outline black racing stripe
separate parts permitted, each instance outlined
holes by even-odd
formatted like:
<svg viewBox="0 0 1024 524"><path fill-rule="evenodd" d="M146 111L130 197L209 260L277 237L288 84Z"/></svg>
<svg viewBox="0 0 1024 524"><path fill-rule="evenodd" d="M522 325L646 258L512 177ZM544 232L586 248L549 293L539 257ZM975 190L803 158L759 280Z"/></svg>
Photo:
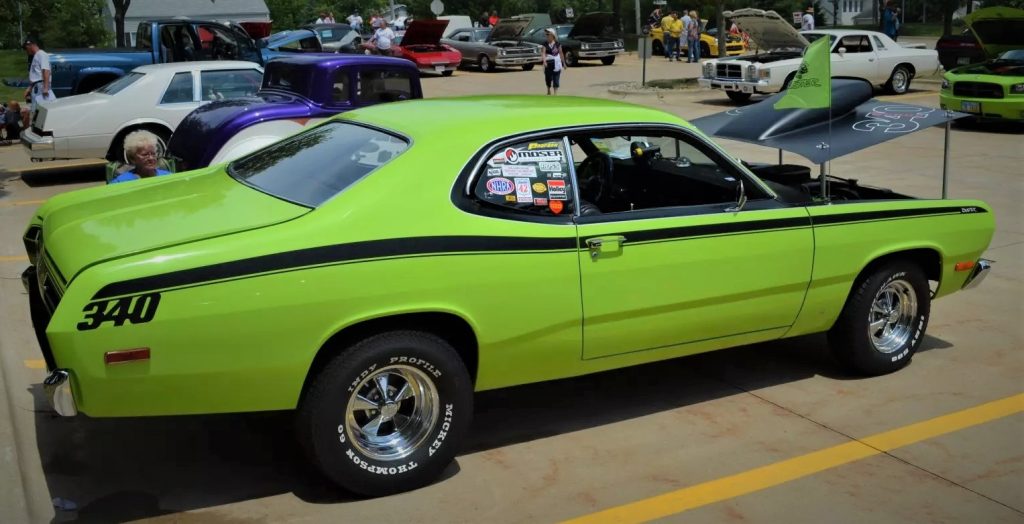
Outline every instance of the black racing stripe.
<svg viewBox="0 0 1024 524"><path fill-rule="evenodd" d="M278 253L117 282L106 285L93 296L94 300L215 281L311 266L387 257L450 253L576 250L576 238L495 237L487 236L439 236L435 237L415 237L368 241L324 246Z"/></svg>
<svg viewBox="0 0 1024 524"><path fill-rule="evenodd" d="M980 207L958 207L949 206L945 207L904 209L839 214L812 217L813 225L817 226L839 224L853 222L920 217L947 214L971 214L988 213L987 209Z"/></svg>
<svg viewBox="0 0 1024 524"><path fill-rule="evenodd" d="M713 224L633 231L626 231L619 234L625 237L627 244L634 243L668 240L675 240L701 236L710 236L792 228L811 226L810 217L797 217L792 218L757 220L751 221ZM608 236L608 234L603 234L581 239L580 247L586 247L586 239Z"/></svg>

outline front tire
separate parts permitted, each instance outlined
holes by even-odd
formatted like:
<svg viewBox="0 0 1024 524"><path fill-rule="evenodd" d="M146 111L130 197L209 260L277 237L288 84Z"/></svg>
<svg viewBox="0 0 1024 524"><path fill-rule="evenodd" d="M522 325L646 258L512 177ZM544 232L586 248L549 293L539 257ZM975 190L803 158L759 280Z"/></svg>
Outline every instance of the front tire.
<svg viewBox="0 0 1024 524"><path fill-rule="evenodd" d="M903 65L898 65L893 71L889 79L885 85L885 87L891 94L903 94L909 91L910 86L913 75L909 69Z"/></svg>
<svg viewBox="0 0 1024 524"><path fill-rule="evenodd" d="M726 94L732 101L741 103L749 101L752 95L751 93L746 93L738 91L725 91Z"/></svg>
<svg viewBox="0 0 1024 524"><path fill-rule="evenodd" d="M564 55L565 59L565 65L569 67L575 67L579 65L578 55L573 51L566 50Z"/></svg>
<svg viewBox="0 0 1024 524"><path fill-rule="evenodd" d="M856 283L839 318L828 334L829 344L838 360L850 370L867 375L880 375L897 371L907 365L922 342L930 314L930 291L927 279L918 265L904 261L896 261L882 265Z"/></svg>
<svg viewBox="0 0 1024 524"><path fill-rule="evenodd" d="M615 60L615 56L611 56L607 57L602 57L601 60L602 64L608 66L606 65L611 65L613 64Z"/></svg>
<svg viewBox="0 0 1024 524"><path fill-rule="evenodd" d="M465 366L456 352L448 343L432 334L410 331L398 331L374 336L354 345L334 357L313 380L297 413L297 429L306 451L328 478L349 491L367 496L379 496L415 489L433 482L451 462L470 424L473 409L472 384Z"/></svg>
<svg viewBox="0 0 1024 524"><path fill-rule="evenodd" d="M447 77L449 77L453 75L454 71L452 70L445 70L441 72L442 76Z"/></svg>
<svg viewBox="0 0 1024 524"><path fill-rule="evenodd" d="M479 66L482 72L494 72L494 66L490 59L488 55L481 55L479 58Z"/></svg>
<svg viewBox="0 0 1024 524"><path fill-rule="evenodd" d="M535 64L524 64L521 68L525 71L532 71L534 68Z"/></svg>

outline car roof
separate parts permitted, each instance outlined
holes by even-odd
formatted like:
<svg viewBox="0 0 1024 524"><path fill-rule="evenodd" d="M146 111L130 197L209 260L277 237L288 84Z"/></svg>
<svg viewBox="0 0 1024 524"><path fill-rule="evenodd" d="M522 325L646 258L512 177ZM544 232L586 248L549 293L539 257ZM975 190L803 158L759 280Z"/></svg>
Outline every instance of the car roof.
<svg viewBox="0 0 1024 524"><path fill-rule="evenodd" d="M402 68L416 70L415 64L409 60L399 58L374 55L344 54L323 52L325 53L297 53L272 59L268 64L277 63L284 63L314 68L318 67L331 68L341 65L358 66L387 66L393 68Z"/></svg>
<svg viewBox="0 0 1024 524"><path fill-rule="evenodd" d="M189 71L206 70L243 69L262 69L260 65L256 63L247 61L232 61L221 60L217 61L201 61L157 64L141 66L133 70L143 73L170 72L172 73Z"/></svg>
<svg viewBox="0 0 1024 524"><path fill-rule="evenodd" d="M589 125L616 124L656 123L691 126L677 117L659 110L623 102L581 97L558 97L510 95L426 99L376 105L347 112L342 118L373 124L407 136L414 140L467 142L466 138L473 137L470 141L478 145L508 136L551 129Z"/></svg>
<svg viewBox="0 0 1024 524"><path fill-rule="evenodd" d="M883 34L876 31L864 30L836 29L813 29L815 30L804 31L800 31L801 34L826 34L840 37L852 35L876 35Z"/></svg>

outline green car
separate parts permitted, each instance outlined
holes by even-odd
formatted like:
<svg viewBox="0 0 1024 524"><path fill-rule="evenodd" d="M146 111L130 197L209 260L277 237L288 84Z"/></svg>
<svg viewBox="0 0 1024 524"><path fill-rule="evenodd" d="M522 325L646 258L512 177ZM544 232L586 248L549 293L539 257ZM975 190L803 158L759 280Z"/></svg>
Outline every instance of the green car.
<svg viewBox="0 0 1024 524"><path fill-rule="evenodd" d="M224 166L57 195L39 208L24 237L32 266L23 274L38 338L50 372L44 386L58 414L106 417L296 410L298 434L309 454L332 480L354 492L378 496L431 483L453 459L471 422L473 392L568 377L780 338L827 331L837 358L859 374L883 374L907 366L925 333L931 300L980 283L991 265L981 257L994 231L991 207L974 200L919 200L887 190L848 183L829 205L783 183L763 181L692 126L671 114L623 103L568 97L477 97L401 102L352 111Z"/></svg>
<svg viewBox="0 0 1024 524"><path fill-rule="evenodd" d="M984 62L958 67L945 73L940 92L940 108L969 113L981 120L1024 122L1024 10L1005 7L995 7L978 10L965 18L966 23L987 56L993 58Z"/></svg>

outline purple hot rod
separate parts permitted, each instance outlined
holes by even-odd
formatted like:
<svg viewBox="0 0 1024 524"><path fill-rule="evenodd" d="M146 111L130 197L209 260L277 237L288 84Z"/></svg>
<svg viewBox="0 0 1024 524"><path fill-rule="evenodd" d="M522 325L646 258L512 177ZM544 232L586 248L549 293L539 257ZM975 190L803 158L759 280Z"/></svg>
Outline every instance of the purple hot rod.
<svg viewBox="0 0 1024 524"><path fill-rule="evenodd" d="M298 56L274 59L266 65L261 90L253 97L213 102L196 109L179 124L168 144L168 154L175 159L178 170L190 170L237 158L291 135L304 127L345 111L378 103L423 98L417 67L409 61L396 58L364 55L306 54Z"/></svg>

